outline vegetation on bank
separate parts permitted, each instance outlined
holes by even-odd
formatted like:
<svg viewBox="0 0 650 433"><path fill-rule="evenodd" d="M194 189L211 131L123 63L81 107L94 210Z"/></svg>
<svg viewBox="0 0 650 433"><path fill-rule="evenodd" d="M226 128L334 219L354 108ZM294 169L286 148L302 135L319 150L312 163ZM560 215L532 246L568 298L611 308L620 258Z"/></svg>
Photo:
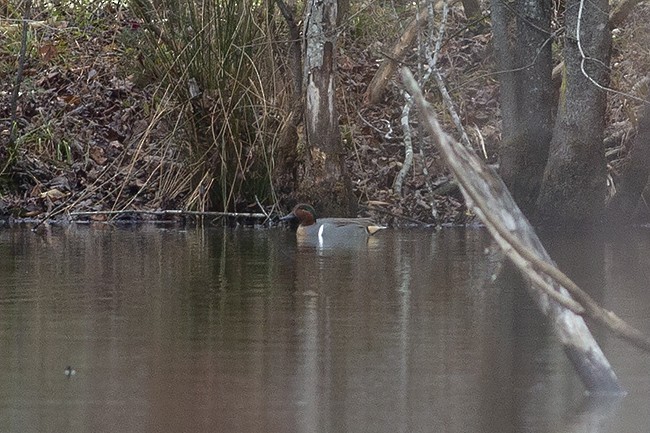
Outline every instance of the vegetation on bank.
<svg viewBox="0 0 650 433"><path fill-rule="evenodd" d="M1 82L0 212L18 217L40 217L53 212L122 210L267 211L279 203L286 207L298 200L316 201L318 197L301 197L297 178L304 177L302 113L296 113L295 48L291 24L279 2L195 2L133 0L128 6L117 2L34 2L26 18L27 1L7 3L1 21L0 72L9 79ZM341 20L336 55L339 125L348 176L358 204L385 211L374 216L396 223L407 221L394 216L404 215L422 222L465 222L467 215L460 194L448 177L435 148L420 132L414 116L409 121L414 128L411 169L401 178L399 191L394 187L406 160L401 118L405 102L397 76L392 76L383 98L373 105L365 95L380 63L389 57L394 44L404 33L418 6L411 3L366 2L353 5ZM460 2L452 5L437 65L475 150L495 164L501 140L498 75L494 69L493 47L487 19L478 22L466 19ZM650 54L646 52L647 8L642 5L614 33L611 87L644 98ZM640 101L610 93L607 111L606 155L611 186L625 166L639 117ZM25 53L19 98L12 98L19 68L25 16ZM429 98L437 106L449 131L455 130L445 112L437 89L430 89ZM418 69L417 41L403 62ZM293 19L300 21L300 7L293 5ZM553 50L554 61L560 62L559 50ZM14 106L16 111L14 132L11 120ZM486 18L489 5L482 4ZM105 213L92 218L106 219Z"/></svg>

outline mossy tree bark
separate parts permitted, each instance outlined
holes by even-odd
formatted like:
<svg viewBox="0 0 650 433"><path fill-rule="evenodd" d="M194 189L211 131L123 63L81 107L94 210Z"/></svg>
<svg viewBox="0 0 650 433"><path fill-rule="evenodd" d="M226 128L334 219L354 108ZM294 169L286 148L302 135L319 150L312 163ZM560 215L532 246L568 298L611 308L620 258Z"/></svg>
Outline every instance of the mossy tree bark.
<svg viewBox="0 0 650 433"><path fill-rule="evenodd" d="M337 18L337 0L311 0L306 4L304 25L305 45L304 58L305 124L304 170L300 185L299 195L304 199L313 202L324 214L345 216L356 213L351 184L345 168L345 162L340 135L338 110L335 103L336 88L335 60L337 32L336 26Z"/></svg>
<svg viewBox="0 0 650 433"><path fill-rule="evenodd" d="M611 37L608 27L608 0L567 0L566 8L565 69L564 81L547 164L537 204L537 219L544 223L557 223L568 226L576 226L596 223L601 220L605 207L606 183L606 163L603 145L603 132L605 124L606 95L602 87L608 84Z"/></svg>

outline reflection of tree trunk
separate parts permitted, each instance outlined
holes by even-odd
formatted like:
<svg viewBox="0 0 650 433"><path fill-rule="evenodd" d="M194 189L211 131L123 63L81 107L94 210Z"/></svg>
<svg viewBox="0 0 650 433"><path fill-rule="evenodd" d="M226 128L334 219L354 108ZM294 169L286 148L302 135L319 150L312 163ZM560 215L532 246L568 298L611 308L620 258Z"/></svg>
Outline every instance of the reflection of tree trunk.
<svg viewBox="0 0 650 433"><path fill-rule="evenodd" d="M542 1L521 1L516 7L520 14L517 18L516 25L515 49L504 54L517 57L517 68L524 68L502 78L502 86L514 87L514 107L503 113L504 121L504 138L500 151L500 173L521 209L528 215L533 212L548 153L548 148L551 137L551 106L553 100L551 76L552 63L551 54L551 44L547 41L550 36L550 2ZM509 65L505 64L500 69Z"/></svg>
<svg viewBox="0 0 650 433"><path fill-rule="evenodd" d="M581 34L578 42L576 35L578 13L581 6L580 0L567 0L565 51L566 70L564 91L561 96L549 156L537 205L538 219L547 222L558 222L571 225L596 222L603 216L606 185L605 172L606 163L602 143L606 100L605 93L594 84L591 79L603 86L607 84L610 53L611 35L606 31L608 20L608 0L597 0L582 3ZM580 48L588 59L584 61L585 76L581 69L582 58Z"/></svg>
<svg viewBox="0 0 650 433"><path fill-rule="evenodd" d="M650 172L650 105L645 105L643 116L640 121L638 130L631 149L628 155L628 165L624 173L618 181L617 192L608 205L608 219L613 222L628 223L635 216L638 204L644 189L648 183Z"/></svg>
<svg viewBox="0 0 650 433"><path fill-rule="evenodd" d="M306 7L304 31L305 38L304 73L306 143L304 175L300 188L300 194L316 204L328 214L335 215L348 215L355 212L350 182L345 169L344 156L340 136L338 113L335 103L335 68L337 0L310 0Z"/></svg>

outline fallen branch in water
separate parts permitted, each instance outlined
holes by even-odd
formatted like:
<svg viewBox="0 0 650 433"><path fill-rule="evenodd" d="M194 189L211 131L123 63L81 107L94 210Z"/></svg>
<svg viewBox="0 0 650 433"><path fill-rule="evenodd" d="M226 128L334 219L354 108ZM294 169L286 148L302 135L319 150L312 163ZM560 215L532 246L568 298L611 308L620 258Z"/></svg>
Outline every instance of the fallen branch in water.
<svg viewBox="0 0 650 433"><path fill-rule="evenodd" d="M416 101L422 117L433 136L450 169L454 173L468 205L481 219L499 246L530 282L529 291L543 313L548 317L568 356L589 392L622 393L622 388L610 365L580 315L584 314L595 320L617 335L646 351L650 351L650 340L637 330L627 324L613 313L602 308L555 266L533 229L514 201L502 180L472 152L457 143L442 130L430 105L426 102L409 71L404 67L402 74L404 82Z"/></svg>

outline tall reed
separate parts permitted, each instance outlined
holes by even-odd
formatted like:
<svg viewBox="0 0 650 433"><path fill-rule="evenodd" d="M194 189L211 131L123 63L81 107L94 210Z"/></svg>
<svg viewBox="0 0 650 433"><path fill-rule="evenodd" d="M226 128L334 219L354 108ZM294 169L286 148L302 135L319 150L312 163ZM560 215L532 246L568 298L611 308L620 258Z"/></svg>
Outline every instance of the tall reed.
<svg viewBox="0 0 650 433"><path fill-rule="evenodd" d="M265 74L257 65L264 65L271 55L264 43L264 26L255 20L257 16L263 16L260 2L249 0L238 1L226 0L185 1L181 0L131 0L132 12L144 22L140 48L140 60L146 74L158 84L161 91L170 92L179 110L184 145L182 150L191 172L191 190L186 201L188 207L202 210L208 207L221 210L234 210L237 205L257 197L261 200L271 197L272 135L268 133L274 128L267 103ZM177 179L184 183L188 179Z"/></svg>

